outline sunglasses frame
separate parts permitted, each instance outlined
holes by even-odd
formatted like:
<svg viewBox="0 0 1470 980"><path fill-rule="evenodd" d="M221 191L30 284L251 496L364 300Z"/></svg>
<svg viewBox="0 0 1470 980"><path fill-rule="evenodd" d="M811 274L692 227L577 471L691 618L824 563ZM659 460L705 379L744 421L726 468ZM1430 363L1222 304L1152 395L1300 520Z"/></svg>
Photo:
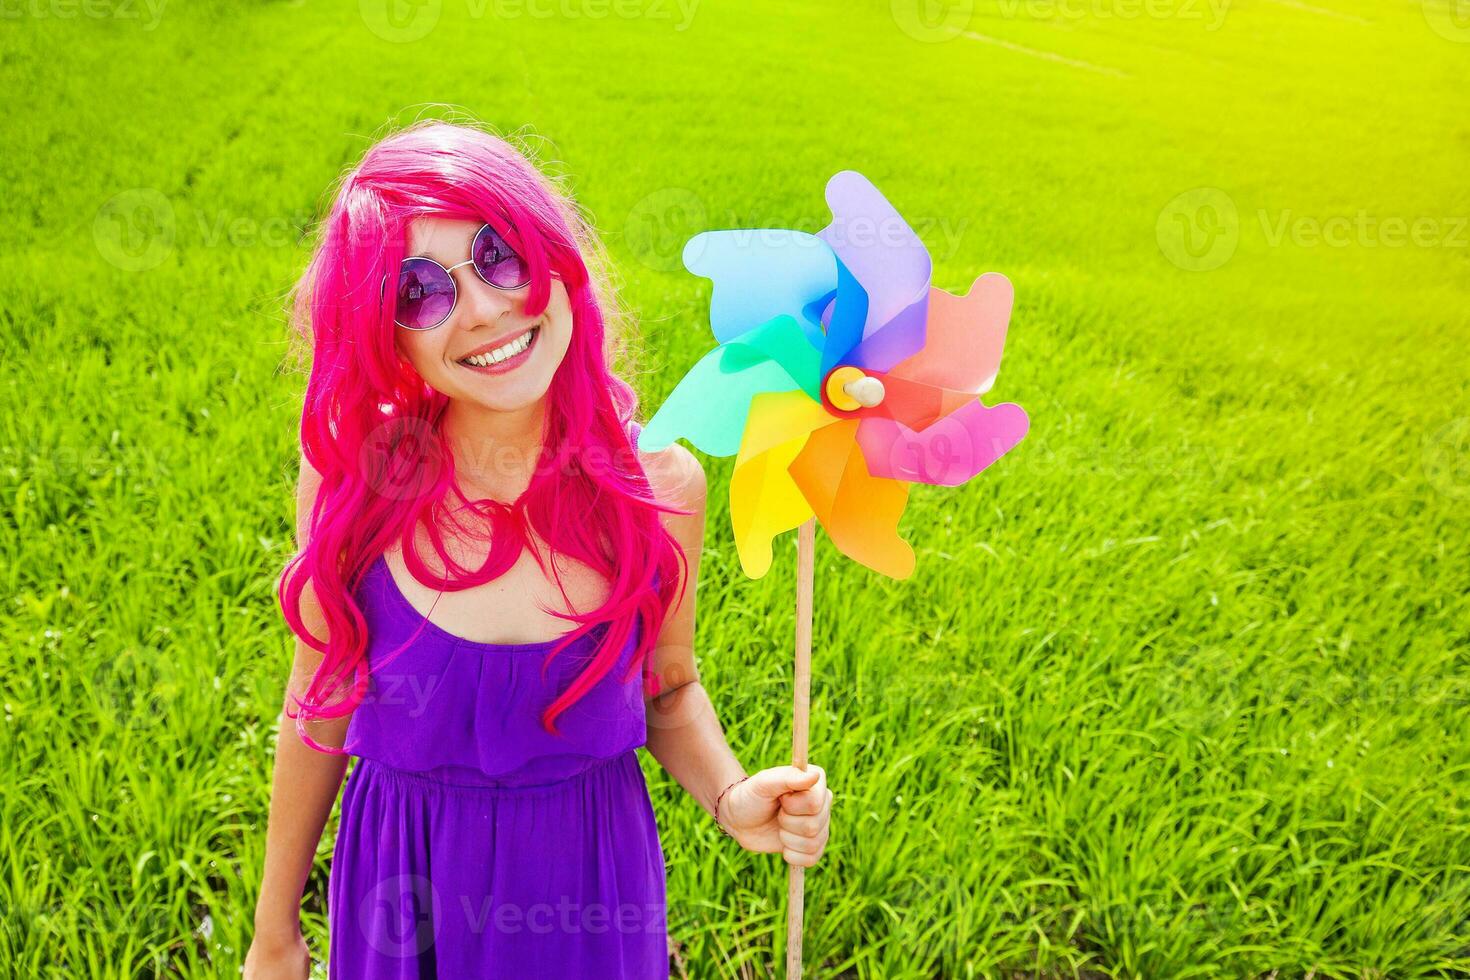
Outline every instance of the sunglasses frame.
<svg viewBox="0 0 1470 980"><path fill-rule="evenodd" d="M474 258L475 244L486 229L501 239L522 264L525 260L493 225L487 221L477 230L470 243L471 257L447 268L429 256L418 255L405 257L404 262L414 259L430 262L445 272L453 291L453 300L446 314L440 321L425 327L415 327L404 324L397 320L397 298L395 293L394 323L406 330L421 331L431 330L443 325L452 315L458 304L458 284L452 272L466 265L473 266L478 277L489 286L505 292L523 288L531 282L531 274L528 266L526 280L513 286L501 286L488 280L480 269ZM388 278L385 273L380 288L380 297L386 301L386 289Z"/></svg>

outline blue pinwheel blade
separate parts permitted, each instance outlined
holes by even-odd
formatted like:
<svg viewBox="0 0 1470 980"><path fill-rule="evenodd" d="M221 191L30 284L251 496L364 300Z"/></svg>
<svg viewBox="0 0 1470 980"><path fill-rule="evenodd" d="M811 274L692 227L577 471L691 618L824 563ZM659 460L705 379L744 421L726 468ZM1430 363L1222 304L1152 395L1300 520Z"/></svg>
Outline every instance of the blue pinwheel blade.
<svg viewBox="0 0 1470 980"><path fill-rule="evenodd" d="M684 249L684 263L691 272L714 282L709 319L715 339L723 344L779 315L793 317L816 347L821 347L822 330L814 314L814 306L837 288L836 260L829 245L817 236L787 229L744 229L706 232L692 237Z"/></svg>

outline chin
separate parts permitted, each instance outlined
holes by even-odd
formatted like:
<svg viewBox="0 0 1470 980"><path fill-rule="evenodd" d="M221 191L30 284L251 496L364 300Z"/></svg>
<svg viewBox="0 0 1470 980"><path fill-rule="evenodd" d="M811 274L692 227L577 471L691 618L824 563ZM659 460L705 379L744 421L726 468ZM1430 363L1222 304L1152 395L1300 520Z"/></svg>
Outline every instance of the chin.
<svg viewBox="0 0 1470 980"><path fill-rule="evenodd" d="M495 386L488 385L479 390L461 388L462 397L494 411L513 412L530 407L545 398L550 386L551 376L538 377L532 378L504 379L502 384Z"/></svg>
<svg viewBox="0 0 1470 980"><path fill-rule="evenodd" d="M480 397L472 399L484 408L492 411L509 413L522 411L533 406L544 398L544 391L539 395L525 397L489 398Z"/></svg>

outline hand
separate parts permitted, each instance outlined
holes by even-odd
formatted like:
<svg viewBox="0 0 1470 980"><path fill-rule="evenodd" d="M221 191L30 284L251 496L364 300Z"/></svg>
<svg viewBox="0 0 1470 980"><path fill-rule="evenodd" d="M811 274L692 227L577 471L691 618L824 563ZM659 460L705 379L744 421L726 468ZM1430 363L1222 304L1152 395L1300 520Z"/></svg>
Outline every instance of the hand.
<svg viewBox="0 0 1470 980"><path fill-rule="evenodd" d="M828 839L832 794L826 785L825 770L810 763L805 770L790 765L760 770L728 791L719 805L719 820L744 849L759 853L781 853L789 865L813 867L822 854Z"/></svg>
<svg viewBox="0 0 1470 980"><path fill-rule="evenodd" d="M310 972L310 954L304 939L299 932L278 938L258 934L254 937L246 957L243 970L243 980L307 980Z"/></svg>

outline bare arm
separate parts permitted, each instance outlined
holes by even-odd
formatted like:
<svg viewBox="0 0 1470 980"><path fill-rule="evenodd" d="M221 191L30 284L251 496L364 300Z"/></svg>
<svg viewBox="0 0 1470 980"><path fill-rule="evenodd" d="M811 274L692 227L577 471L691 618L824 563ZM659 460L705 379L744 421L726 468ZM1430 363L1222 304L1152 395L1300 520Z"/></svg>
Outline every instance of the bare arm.
<svg viewBox="0 0 1470 980"><path fill-rule="evenodd" d="M291 938L298 932L301 901L325 824L341 787L348 758L319 752L302 743L293 721L283 713L277 718L279 735L274 766L262 885L255 913L256 938L261 942L277 937ZM291 682L296 694L303 694L320 655L298 640ZM308 725L312 738L325 745L342 745L349 716Z"/></svg>
<svg viewBox="0 0 1470 980"><path fill-rule="evenodd" d="M819 860L827 844L833 795L827 787L825 769L810 763L804 770L788 765L761 769L731 788L746 774L728 744L708 694L699 680L694 658L696 587L704 532L706 483L702 467L688 450L675 444L644 468L659 497L691 515L665 517L666 525L679 543L689 564L689 582L680 600L670 611L653 654L654 672L663 689L647 703L647 749L744 849L759 853L780 853L789 864L811 867ZM717 798L726 787L731 787L715 813Z"/></svg>
<svg viewBox="0 0 1470 980"><path fill-rule="evenodd" d="M298 638L282 710L278 717L278 739L274 766L262 885L255 912L255 936L251 954L260 958L288 949L295 953L300 947L300 905L322 833L344 777L348 757L320 752L302 742L293 719L286 717L285 706L293 705L289 695L303 696L323 656ZM321 481L319 476L303 458L297 496L297 547L306 547L310 513ZM349 715L307 725L310 736L321 744L335 747L344 744ZM301 613L306 626L316 637L326 638L328 631L311 583L303 591Z"/></svg>
<svg viewBox="0 0 1470 980"><path fill-rule="evenodd" d="M692 512L689 516L667 515L664 524L679 543L689 564L688 581L681 599L669 610L652 656L653 672L659 683L658 695L646 701L647 749L687 792L713 816L717 794L732 782L747 774L729 746L709 695L700 682L694 656L696 590L704 536L707 484L702 467L687 450L677 444L645 461L645 470L660 501Z"/></svg>

